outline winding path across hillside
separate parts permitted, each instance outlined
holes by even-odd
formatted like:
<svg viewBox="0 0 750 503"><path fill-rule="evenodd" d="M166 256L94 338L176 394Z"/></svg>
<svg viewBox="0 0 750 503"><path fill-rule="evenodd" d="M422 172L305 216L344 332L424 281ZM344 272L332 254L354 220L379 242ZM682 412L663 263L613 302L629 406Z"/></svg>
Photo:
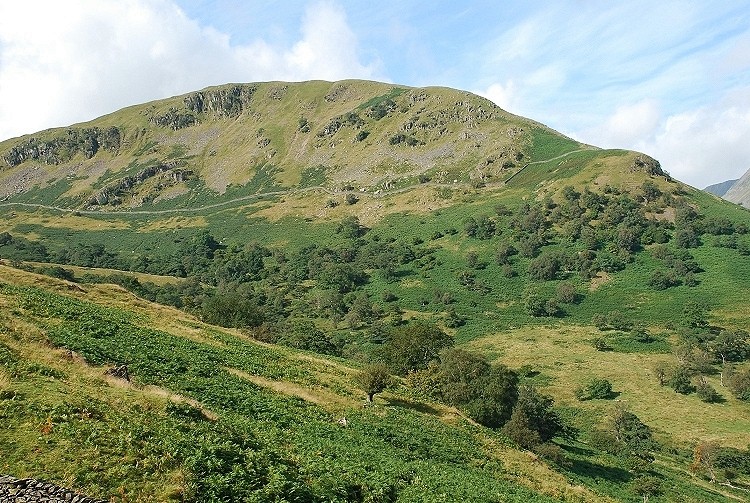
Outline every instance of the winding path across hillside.
<svg viewBox="0 0 750 503"><path fill-rule="evenodd" d="M233 205L237 203L278 196L297 194L316 191L322 191L334 196L352 191L338 191L322 186L315 186L298 189L292 188L285 190L260 193L237 197L229 200L196 207L146 210L126 210L122 211L100 210L86 210L67 208L37 203L9 202L0 203L0 208L6 207L17 207L39 209L75 214L96 216L101 215L163 215L185 213L199 213L205 211ZM506 184L530 166L549 162L564 158L573 154L585 151L596 150L595 146L573 150L548 159L530 162L517 171L502 183ZM359 194L375 197L382 197L404 192L414 188L410 186L381 192L380 194L374 194L363 192ZM456 184L428 182L420 185L448 188L456 187Z"/></svg>

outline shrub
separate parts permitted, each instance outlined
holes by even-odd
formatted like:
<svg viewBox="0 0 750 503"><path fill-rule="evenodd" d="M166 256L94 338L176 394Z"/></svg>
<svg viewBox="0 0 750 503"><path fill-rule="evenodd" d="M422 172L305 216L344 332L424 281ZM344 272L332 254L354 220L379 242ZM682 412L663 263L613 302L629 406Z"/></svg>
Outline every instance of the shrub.
<svg viewBox="0 0 750 503"><path fill-rule="evenodd" d="M369 131L365 130L359 130L355 137L355 141L360 142L366 139L369 135Z"/></svg>
<svg viewBox="0 0 750 503"><path fill-rule="evenodd" d="M691 384L691 372L684 366L678 366L666 382L668 386L672 388L677 392L681 394L689 394L695 391L695 387Z"/></svg>
<svg viewBox="0 0 750 503"><path fill-rule="evenodd" d="M585 385L581 386L575 390L575 394L578 400L582 401L594 399L607 399L612 398L613 394L612 386L611 382L606 379L600 378L591 378Z"/></svg>
<svg viewBox="0 0 750 503"><path fill-rule="evenodd" d="M697 384L695 388L697 396L704 402L709 403L713 403L720 402L722 399L721 395L717 392L715 388L710 385L705 379L701 378Z"/></svg>
<svg viewBox="0 0 750 503"><path fill-rule="evenodd" d="M736 397L741 400L750 402L750 369L745 369L744 371L732 374L729 378L728 381L729 388Z"/></svg>

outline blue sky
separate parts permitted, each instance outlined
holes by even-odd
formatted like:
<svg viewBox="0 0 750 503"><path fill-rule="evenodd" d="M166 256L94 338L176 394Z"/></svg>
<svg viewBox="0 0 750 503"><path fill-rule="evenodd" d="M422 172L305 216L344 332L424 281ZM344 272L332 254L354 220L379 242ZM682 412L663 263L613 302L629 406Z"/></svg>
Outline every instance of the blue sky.
<svg viewBox="0 0 750 503"><path fill-rule="evenodd" d="M581 141L604 147L631 148L653 155L676 177L698 187L743 175L750 167L750 1L604 2L589 0L551 1L394 1L316 0L312 1L236 0L23 0L0 2L0 139L86 120L122 107L231 81L291 80L365 78L415 86L440 85L468 90L486 96L509 111L535 119Z"/></svg>

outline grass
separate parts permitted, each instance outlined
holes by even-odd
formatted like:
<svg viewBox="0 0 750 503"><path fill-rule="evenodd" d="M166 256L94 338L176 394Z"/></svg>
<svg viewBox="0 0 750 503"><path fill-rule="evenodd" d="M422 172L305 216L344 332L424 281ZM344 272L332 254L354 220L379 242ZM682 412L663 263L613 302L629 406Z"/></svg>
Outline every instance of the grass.
<svg viewBox="0 0 750 503"><path fill-rule="evenodd" d="M681 445L692 445L703 439L717 440L724 445L743 448L750 443L750 420L747 415L748 405L738 401L718 383L718 377L712 376L707 379L726 399L725 403L705 404L695 395L680 395L670 388L660 386L652 370L656 362L672 360L671 354L631 353L597 351L590 342L602 334L594 327L574 326L561 323L543 327L526 327L476 339L467 344L467 348L475 349L515 368L526 364L553 379L544 389L561 404L582 409L596 417L603 418L613 413L617 406L624 405L655 430L663 440ZM592 377L606 378L612 382L614 391L619 393L616 401L605 400L577 401L574 390Z"/></svg>
<svg viewBox="0 0 750 503"><path fill-rule="evenodd" d="M357 482L365 491L396 490L403 501L418 501L426 494L445 493L447 501L486 500L494 495L508 501L549 501L506 477L499 465L473 466L467 460L490 456L476 443L491 433L471 427L450 424L398 402L385 402L371 411L353 406L351 399L328 387L352 372L335 363L316 366L317 378L309 372L305 355L262 345L191 322L203 334L197 339L176 326L159 325L155 333L151 321L165 318L145 306L130 308L133 298L102 286L95 292L72 291L73 297L53 292L68 290L64 284L0 267L2 282L12 281L20 286L3 286L0 299L4 314L0 342L16 356L14 361L3 360L3 366L16 373L3 379L3 387L13 389L17 398L0 400L0 414L12 418L11 436L0 433L0 443L5 451L12 443L12 454L4 458L4 470L21 476L32 475L61 483L96 496L119 500L162 501L182 499L192 486L183 460L193 451L183 451L186 432L198 428L211 438L230 425L264 428L258 440L262 452L284 447L304 467L317 491L334 491L328 499L341 500L342 483ZM103 363L115 361L127 346L135 386L113 386L103 376ZM216 420L190 419L190 430L184 430L188 416L173 416L174 404L186 403L176 395L186 396ZM78 334L70 329L91 319L107 319L110 335ZM231 361L233 372L211 372L211 377L200 377L201 369L224 353ZM49 350L47 337L80 351L89 363L68 356L66 349ZM535 479L545 492L566 493L565 482L560 479L554 485ZM338 414L345 414L351 426L343 430L325 410L332 406ZM109 300L105 308L84 299ZM314 398L312 405L286 394ZM156 354L169 347L170 357ZM45 283L50 290L43 293L37 287ZM126 341L140 339L137 348ZM110 345L107 338L116 338L117 346ZM328 476L339 472L338 483ZM406 472L416 475L400 479ZM206 344L212 339L221 345ZM154 385L169 389L160 392Z"/></svg>

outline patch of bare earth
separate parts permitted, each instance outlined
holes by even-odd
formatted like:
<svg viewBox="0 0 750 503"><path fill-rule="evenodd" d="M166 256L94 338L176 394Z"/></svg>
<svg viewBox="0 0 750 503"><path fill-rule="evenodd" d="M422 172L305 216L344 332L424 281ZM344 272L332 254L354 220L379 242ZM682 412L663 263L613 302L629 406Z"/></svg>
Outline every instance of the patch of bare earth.
<svg viewBox="0 0 750 503"><path fill-rule="evenodd" d="M604 272L600 272L593 278L591 280L589 288L590 291L595 291L603 285L611 281L611 277L608 273Z"/></svg>
<svg viewBox="0 0 750 503"><path fill-rule="evenodd" d="M258 386L272 390L276 392L291 396L294 396L315 404L326 407L337 405L355 406L359 402L322 389L311 389L292 382L267 379L261 376L251 374L237 369L229 368L225 368L225 370L236 376L249 381Z"/></svg>

